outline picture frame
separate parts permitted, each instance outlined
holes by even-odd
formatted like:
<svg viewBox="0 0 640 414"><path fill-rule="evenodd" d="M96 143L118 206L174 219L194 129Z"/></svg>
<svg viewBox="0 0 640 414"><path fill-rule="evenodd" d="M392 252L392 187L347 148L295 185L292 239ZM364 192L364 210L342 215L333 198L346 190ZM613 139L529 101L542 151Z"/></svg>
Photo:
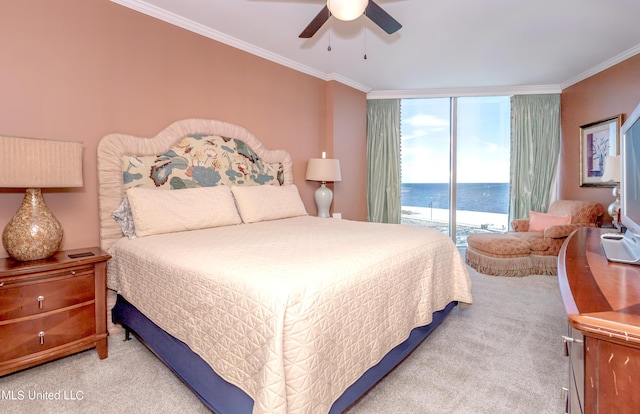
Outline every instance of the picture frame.
<svg viewBox="0 0 640 414"><path fill-rule="evenodd" d="M604 172L604 161L607 156L614 156L619 155L620 147L620 129L622 121L622 114L584 125L580 127L580 187L614 187L617 183L610 181L602 182L602 176Z"/></svg>

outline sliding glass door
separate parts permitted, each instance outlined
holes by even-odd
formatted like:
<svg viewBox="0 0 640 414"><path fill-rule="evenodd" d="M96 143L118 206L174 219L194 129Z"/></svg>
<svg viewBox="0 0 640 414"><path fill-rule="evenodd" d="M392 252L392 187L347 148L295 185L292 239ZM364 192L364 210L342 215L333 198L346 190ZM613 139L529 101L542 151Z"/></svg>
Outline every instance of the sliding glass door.
<svg viewBox="0 0 640 414"><path fill-rule="evenodd" d="M472 233L506 231L508 225L510 134L510 110L509 97L464 97L452 98L404 99L401 103L402 169L402 223L433 227L453 237L457 245L465 246L467 235Z"/></svg>
<svg viewBox="0 0 640 414"><path fill-rule="evenodd" d="M401 203L402 207L401 220L402 224L425 225L436 228L445 234L451 234L449 202L451 191L450 183L451 129L450 98L438 98L436 99L407 99L401 101L401 172L402 182Z"/></svg>

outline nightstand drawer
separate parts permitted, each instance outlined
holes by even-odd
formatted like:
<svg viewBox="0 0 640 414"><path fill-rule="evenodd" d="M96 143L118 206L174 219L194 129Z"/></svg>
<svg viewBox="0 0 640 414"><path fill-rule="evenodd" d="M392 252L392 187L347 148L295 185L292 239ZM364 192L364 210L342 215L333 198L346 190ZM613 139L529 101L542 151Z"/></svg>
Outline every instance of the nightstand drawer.
<svg viewBox="0 0 640 414"><path fill-rule="evenodd" d="M2 340L2 346L0 346L0 362L47 350L77 340L96 334L95 321L95 304L91 302L85 305L44 315L40 317L25 318L9 323L0 323L0 336Z"/></svg>
<svg viewBox="0 0 640 414"><path fill-rule="evenodd" d="M11 373L88 349L95 348L101 360L108 357L106 297L106 266L111 256L96 246L79 249L60 251L45 259L30 261L20 261L10 258L0 258L0 377Z"/></svg>
<svg viewBox="0 0 640 414"><path fill-rule="evenodd" d="M57 277L47 279L25 280L14 283L6 284L0 288L0 321L39 314L93 300L95 287L93 268L86 268L78 272L74 271Z"/></svg>

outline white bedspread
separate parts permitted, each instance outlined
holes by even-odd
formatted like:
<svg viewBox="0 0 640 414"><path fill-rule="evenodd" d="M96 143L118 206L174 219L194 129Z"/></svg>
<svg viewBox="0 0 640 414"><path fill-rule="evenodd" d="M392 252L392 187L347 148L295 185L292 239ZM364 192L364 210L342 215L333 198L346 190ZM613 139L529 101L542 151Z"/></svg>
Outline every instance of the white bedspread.
<svg viewBox="0 0 640 414"><path fill-rule="evenodd" d="M112 248L108 271L108 283L160 327L187 344L213 367L219 375L242 389L255 400L254 413L326 413L342 392L395 346L407 338L412 328L431 323L432 312L442 309L451 301L472 303L470 278L456 247L447 236L429 228L308 217L297 218L120 240Z"/></svg>

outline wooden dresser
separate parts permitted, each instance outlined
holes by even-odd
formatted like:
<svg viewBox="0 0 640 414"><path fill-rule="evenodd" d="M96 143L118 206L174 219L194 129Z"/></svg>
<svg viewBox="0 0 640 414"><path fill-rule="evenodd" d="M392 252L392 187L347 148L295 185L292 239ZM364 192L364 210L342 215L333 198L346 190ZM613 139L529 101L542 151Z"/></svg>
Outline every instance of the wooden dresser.
<svg viewBox="0 0 640 414"><path fill-rule="evenodd" d="M24 262L17 261L10 258L0 259L0 376L91 348L96 348L100 359L108 356L106 313L106 263L111 257L97 247L76 250L61 251L46 259Z"/></svg>
<svg viewBox="0 0 640 414"><path fill-rule="evenodd" d="M640 413L640 266L608 262L600 245L600 236L604 229L581 228L568 237L560 252L558 265L560 289L570 327L567 336L563 337L570 358L568 411L572 413Z"/></svg>

